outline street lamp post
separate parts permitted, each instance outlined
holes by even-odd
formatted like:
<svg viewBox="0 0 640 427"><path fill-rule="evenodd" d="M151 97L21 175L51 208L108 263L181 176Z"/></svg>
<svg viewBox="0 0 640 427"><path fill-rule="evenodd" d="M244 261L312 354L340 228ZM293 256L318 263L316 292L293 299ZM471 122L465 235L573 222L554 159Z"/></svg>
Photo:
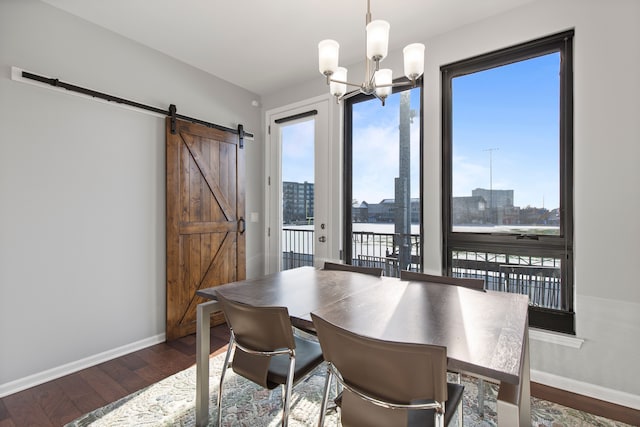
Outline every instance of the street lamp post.
<svg viewBox="0 0 640 427"><path fill-rule="evenodd" d="M489 198L489 209L491 217L491 221L494 223L496 222L494 217L493 208L493 198L492 177L492 155L493 151L496 151L500 149L498 148L489 148L482 151L487 151L489 152L490 162L490 186L489 191L490 189Z"/></svg>

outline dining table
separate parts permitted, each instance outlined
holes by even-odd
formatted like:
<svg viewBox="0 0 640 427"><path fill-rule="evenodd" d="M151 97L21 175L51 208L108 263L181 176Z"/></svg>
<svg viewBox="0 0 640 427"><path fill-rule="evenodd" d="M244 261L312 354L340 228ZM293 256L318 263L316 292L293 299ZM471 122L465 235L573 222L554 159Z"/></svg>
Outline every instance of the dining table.
<svg viewBox="0 0 640 427"><path fill-rule="evenodd" d="M313 330L312 313L338 326L364 336L391 341L444 346L447 350L447 369L495 383L499 386L496 405L498 426L531 426L528 321L528 296L520 294L468 288L422 281L407 281L392 277L381 277L349 271L328 270L312 267L300 267L255 278L243 280L197 291L198 295L209 300L197 306L196 403L196 426L208 425L209 385L209 340L210 314L222 310L215 299L217 295L255 306L282 306L287 308L293 324L303 329Z"/></svg>

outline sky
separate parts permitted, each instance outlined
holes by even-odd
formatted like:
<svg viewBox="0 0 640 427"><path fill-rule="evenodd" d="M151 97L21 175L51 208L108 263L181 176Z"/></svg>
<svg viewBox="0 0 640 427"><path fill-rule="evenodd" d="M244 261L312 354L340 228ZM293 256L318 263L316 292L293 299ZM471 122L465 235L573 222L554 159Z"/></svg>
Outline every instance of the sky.
<svg viewBox="0 0 640 427"><path fill-rule="evenodd" d="M554 53L525 61L459 77L453 79L453 197L470 196L473 189L514 190L514 205L522 207L530 206L551 209L559 207L559 53ZM359 202L377 203L386 198L394 198L394 178L398 176L398 140L399 94L393 94L388 98L384 107L375 99L353 105L353 198ZM313 182L313 120L283 127L283 181ZM419 113L411 125L411 197L419 197ZM411 108L419 112L419 89L412 89Z"/></svg>
<svg viewBox="0 0 640 427"><path fill-rule="evenodd" d="M477 187L498 190L514 190L514 205L522 207L531 206L552 209L559 207L559 53L555 53L516 63L459 77L453 79L453 196L471 196L471 190Z"/></svg>
<svg viewBox="0 0 640 427"><path fill-rule="evenodd" d="M314 149L313 145L314 139L314 120L309 120L285 126L281 126L283 147L282 148L282 180L296 182L314 182L314 168L313 157Z"/></svg>
<svg viewBox="0 0 640 427"><path fill-rule="evenodd" d="M352 139L353 151L353 186L352 197L358 202L378 203L384 199L393 199L395 191L395 178L399 176L399 115L400 93L395 93L388 97L383 107L378 99L353 104L353 135ZM420 89L411 89L410 107L416 113L411 125L410 134L411 157L410 184L410 193L412 198L419 198L419 133Z"/></svg>

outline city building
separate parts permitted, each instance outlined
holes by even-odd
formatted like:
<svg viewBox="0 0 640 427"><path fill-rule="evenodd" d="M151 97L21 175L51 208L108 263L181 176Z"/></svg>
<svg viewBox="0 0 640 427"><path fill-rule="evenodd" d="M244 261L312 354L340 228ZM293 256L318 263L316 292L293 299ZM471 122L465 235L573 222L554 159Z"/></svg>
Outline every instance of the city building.
<svg viewBox="0 0 640 427"><path fill-rule="evenodd" d="M395 199L384 199L376 204L364 202L352 206L352 222L368 222L391 223L395 223L395 216L396 206ZM420 223L420 198L411 198L411 223L415 224Z"/></svg>
<svg viewBox="0 0 640 427"><path fill-rule="evenodd" d="M482 224L486 223L487 203L484 197L480 196L467 196L465 197L454 197L452 201L452 220L455 225L459 225Z"/></svg>
<svg viewBox="0 0 640 427"><path fill-rule="evenodd" d="M523 208L513 205L514 195L514 190L492 190L477 188L472 191L472 196L466 196L454 197L452 203L452 217L454 225L526 225L559 226L558 208L549 211L547 208L529 207Z"/></svg>
<svg viewBox="0 0 640 427"><path fill-rule="evenodd" d="M313 222L314 212L314 184L306 182L301 183L297 182L289 182L283 182L283 224L304 224Z"/></svg>

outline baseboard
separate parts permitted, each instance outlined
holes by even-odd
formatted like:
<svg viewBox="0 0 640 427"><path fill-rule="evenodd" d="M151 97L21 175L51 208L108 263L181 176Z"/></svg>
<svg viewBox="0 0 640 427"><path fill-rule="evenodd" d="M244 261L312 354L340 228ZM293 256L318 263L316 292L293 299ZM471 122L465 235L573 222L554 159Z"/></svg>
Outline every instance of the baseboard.
<svg viewBox="0 0 640 427"><path fill-rule="evenodd" d="M536 370L531 370L531 381L548 386L589 397L638 410L640 410L640 396L576 380Z"/></svg>
<svg viewBox="0 0 640 427"><path fill-rule="evenodd" d="M570 335L561 333L557 333L540 329L529 327L529 336L530 340L535 340L564 346L577 349L580 349L583 343L584 343L584 339L580 338Z"/></svg>
<svg viewBox="0 0 640 427"><path fill-rule="evenodd" d="M154 336L94 355L50 369L0 385L0 398L64 376L78 371L142 349L165 341L166 337L164 333Z"/></svg>

